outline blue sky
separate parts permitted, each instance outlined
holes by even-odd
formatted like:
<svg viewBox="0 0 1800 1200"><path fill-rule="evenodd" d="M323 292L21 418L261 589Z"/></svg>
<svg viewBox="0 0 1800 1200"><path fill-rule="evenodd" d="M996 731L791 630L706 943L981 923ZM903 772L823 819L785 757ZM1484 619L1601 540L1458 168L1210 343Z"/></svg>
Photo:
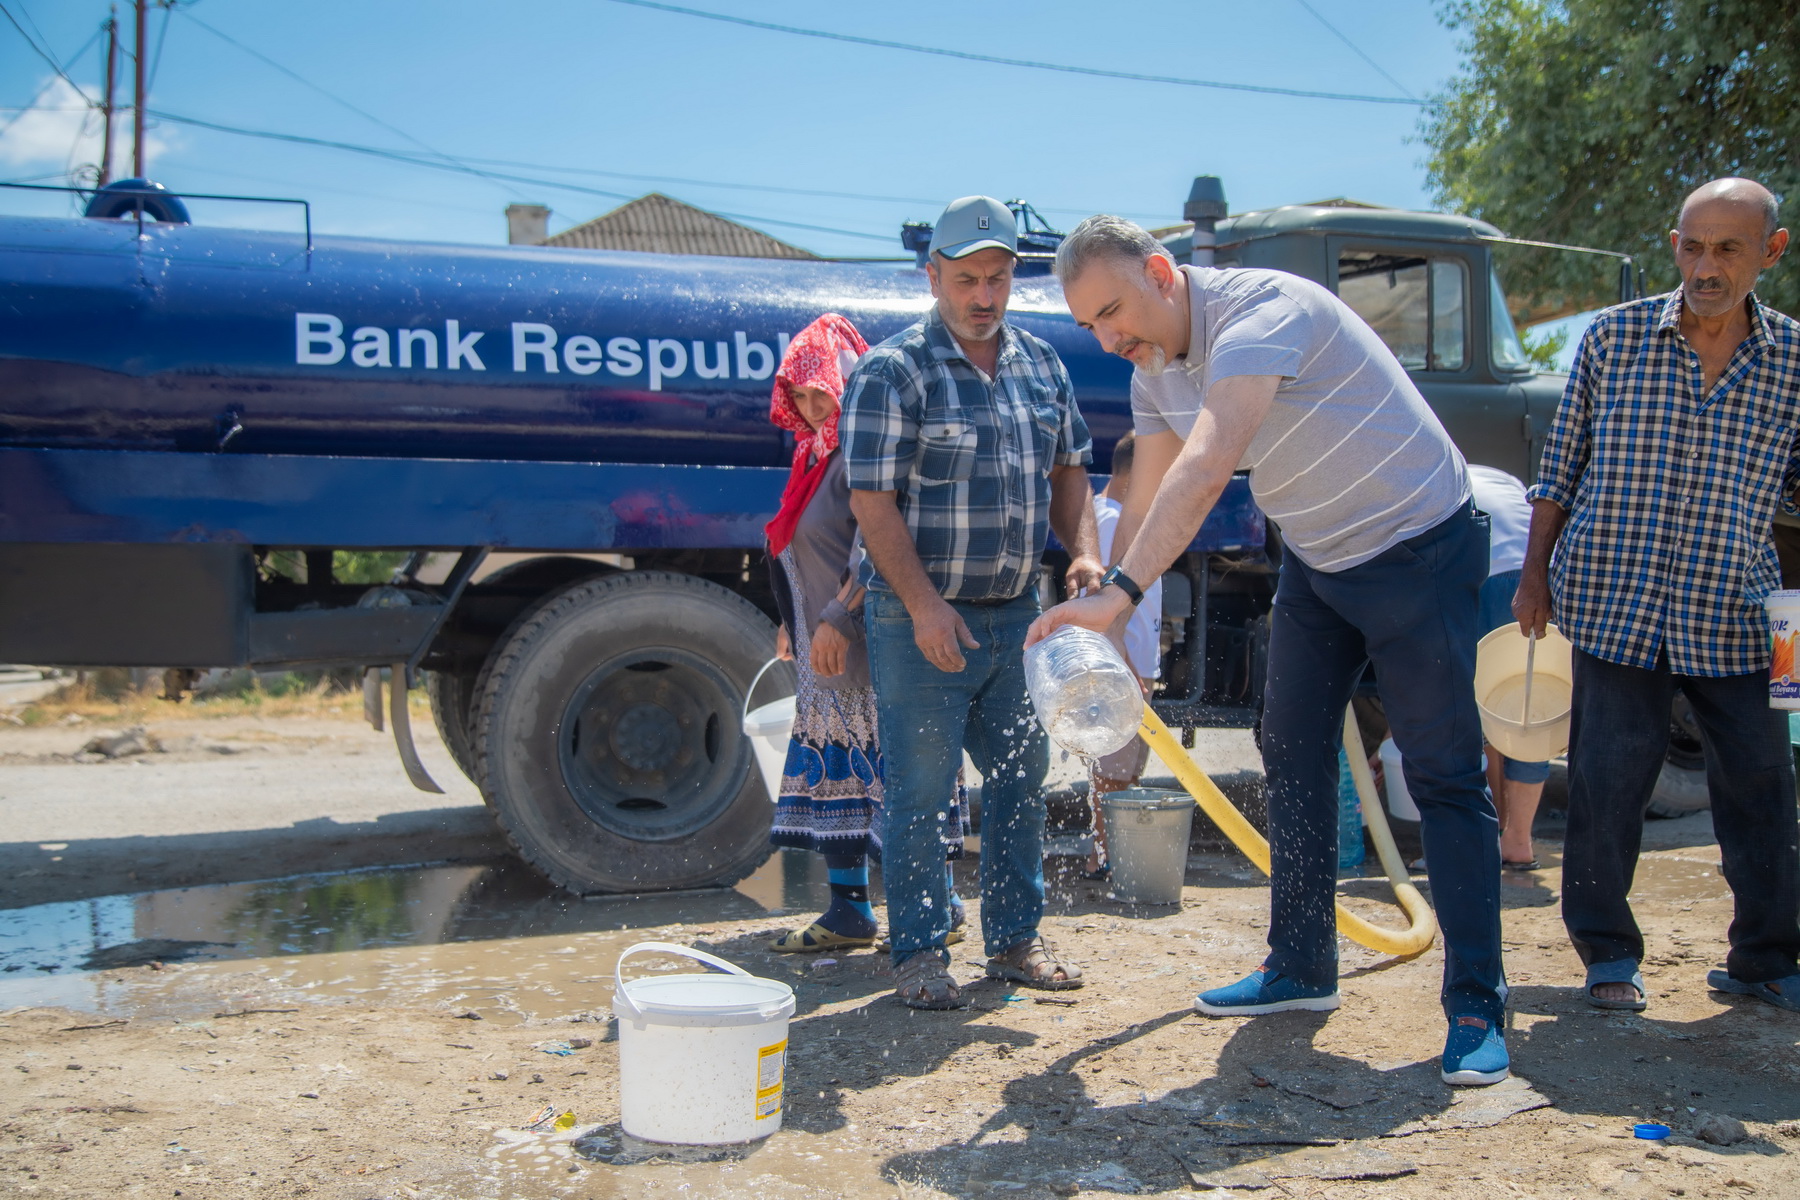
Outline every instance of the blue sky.
<svg viewBox="0 0 1800 1200"><path fill-rule="evenodd" d="M1339 195L1399 206L1428 207L1416 107L1297 98L1060 74L797 37L600 0L543 0L529 5L440 0L185 0L171 16L151 12L150 47L164 37L147 108L218 123L461 159L506 159L534 166L489 169L539 180L517 183L160 122L152 130L151 176L177 189L307 197L322 232L481 243L503 243L508 202L549 204L553 231L602 213L621 199L546 186L552 178L627 197L659 189L825 255L896 255L901 221L934 218L945 199L974 192L1028 199L1063 229L1092 210L1120 211L1149 223L1174 222L1194 174L1222 175L1233 211ZM1455 35L1438 24L1431 0L1268 0L1256 5L1154 1L971 6L964 0L920 0L904 5L795 0L687 0L689 7L855 35L1105 69L1337 92L1424 97L1442 87L1458 66ZM97 157L97 123L3 17L0 24L1 180L52 176ZM104 0L3 0L7 9L61 61L76 52L107 14ZM98 42L66 68L87 94L98 97L103 59ZM69 211L66 199L0 194L0 212ZM212 207L205 219L278 225L280 213ZM317 85L315 91L207 31L202 21ZM656 178L577 176L546 168L574 168ZM790 194L756 188L861 194L875 199Z"/></svg>

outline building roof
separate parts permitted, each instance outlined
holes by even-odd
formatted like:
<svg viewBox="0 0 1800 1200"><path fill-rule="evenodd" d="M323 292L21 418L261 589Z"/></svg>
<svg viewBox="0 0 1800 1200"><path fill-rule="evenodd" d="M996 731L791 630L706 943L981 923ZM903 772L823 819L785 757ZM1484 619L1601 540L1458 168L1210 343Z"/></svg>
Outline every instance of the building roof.
<svg viewBox="0 0 1800 1200"><path fill-rule="evenodd" d="M541 244L557 247L782 259L815 259L817 255L720 216L653 191L603 215L546 238Z"/></svg>

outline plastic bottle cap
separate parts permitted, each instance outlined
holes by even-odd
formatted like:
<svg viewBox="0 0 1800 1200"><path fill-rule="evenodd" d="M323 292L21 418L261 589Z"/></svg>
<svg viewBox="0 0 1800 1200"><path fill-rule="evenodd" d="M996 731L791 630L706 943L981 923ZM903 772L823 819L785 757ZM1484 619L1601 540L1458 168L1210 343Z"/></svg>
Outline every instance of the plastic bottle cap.
<svg viewBox="0 0 1800 1200"><path fill-rule="evenodd" d="M1653 1122L1644 1122L1635 1124L1633 1131L1635 1138L1649 1140L1662 1140L1670 1136L1671 1131L1670 1127L1664 1124Z"/></svg>

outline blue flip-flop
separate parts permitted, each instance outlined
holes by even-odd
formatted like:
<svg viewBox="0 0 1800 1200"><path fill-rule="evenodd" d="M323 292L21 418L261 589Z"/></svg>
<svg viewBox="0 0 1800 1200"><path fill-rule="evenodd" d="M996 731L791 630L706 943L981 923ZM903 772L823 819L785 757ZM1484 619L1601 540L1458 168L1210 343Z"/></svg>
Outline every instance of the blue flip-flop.
<svg viewBox="0 0 1800 1200"><path fill-rule="evenodd" d="M1724 970L1711 970L1707 976L1707 985L1713 990L1732 994L1752 996L1789 1011L1800 1012L1800 972L1774 981L1748 982L1736 979Z"/></svg>
<svg viewBox="0 0 1800 1200"><path fill-rule="evenodd" d="M1585 989L1588 1004L1600 1009L1639 1012L1647 1007L1647 993L1645 983L1637 962L1628 958L1604 963L1590 964L1587 969ZM1636 999L1629 1001L1600 999L1593 990L1601 984L1628 984L1636 990Z"/></svg>

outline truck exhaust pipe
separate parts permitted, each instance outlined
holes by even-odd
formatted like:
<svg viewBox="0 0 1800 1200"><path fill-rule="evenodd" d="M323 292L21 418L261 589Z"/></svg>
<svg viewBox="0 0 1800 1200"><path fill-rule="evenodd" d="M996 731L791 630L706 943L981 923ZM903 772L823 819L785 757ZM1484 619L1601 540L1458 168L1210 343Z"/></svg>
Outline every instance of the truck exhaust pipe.
<svg viewBox="0 0 1800 1200"><path fill-rule="evenodd" d="M1229 214L1221 179L1216 176L1196 176L1183 209L1183 218L1193 223L1191 266L1208 267L1213 266L1217 222Z"/></svg>

